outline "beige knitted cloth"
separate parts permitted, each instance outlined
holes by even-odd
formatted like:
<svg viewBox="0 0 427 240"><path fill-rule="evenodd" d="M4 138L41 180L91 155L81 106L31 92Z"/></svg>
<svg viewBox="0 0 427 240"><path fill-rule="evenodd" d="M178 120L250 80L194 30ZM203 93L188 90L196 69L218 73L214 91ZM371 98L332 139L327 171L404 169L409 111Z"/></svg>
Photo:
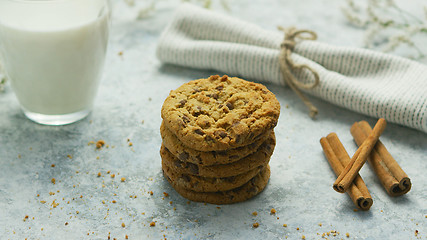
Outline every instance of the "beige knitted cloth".
<svg viewBox="0 0 427 240"><path fill-rule="evenodd" d="M364 49L349 47L340 47L314 41L304 40L295 45L292 55L293 61L297 64L306 64L318 73L321 83L312 89L302 91L342 107L377 118L382 117L389 121L427 132L427 66L407 59ZM194 68L217 70L232 76L239 76L246 79L275 83L281 85L285 84L280 71L279 60L280 45L283 40L283 32L277 31L267 31L255 25L245 22L188 4L183 4L176 12L171 22L163 32L158 42L157 55L161 62ZM314 81L312 73L306 70L292 72L298 80L308 84Z"/></svg>

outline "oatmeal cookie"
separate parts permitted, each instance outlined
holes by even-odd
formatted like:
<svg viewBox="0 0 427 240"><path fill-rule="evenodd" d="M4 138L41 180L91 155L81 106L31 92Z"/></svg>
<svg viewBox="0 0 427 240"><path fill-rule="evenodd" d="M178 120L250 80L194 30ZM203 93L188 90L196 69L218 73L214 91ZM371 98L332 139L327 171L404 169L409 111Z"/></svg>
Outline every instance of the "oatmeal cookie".
<svg viewBox="0 0 427 240"><path fill-rule="evenodd" d="M197 192L209 192L226 191L237 188L248 182L248 181L256 176L265 166L260 167L262 168L256 168L249 171L236 176L221 178L204 177L196 176L188 174L181 174L177 173L172 170L166 165L162 162L162 168L164 175L168 177L178 186L185 189L190 190Z"/></svg>
<svg viewBox="0 0 427 240"><path fill-rule="evenodd" d="M264 85L247 81L234 77L229 77L225 75L222 78L216 75L208 78L191 81L170 92L164 103L161 111L161 115L167 128L187 147L201 151L220 151L239 147L250 144L258 140L276 126L280 112L280 105L274 94L267 89Z"/></svg>
<svg viewBox="0 0 427 240"><path fill-rule="evenodd" d="M182 196L192 201L200 202L204 202L214 204L228 204L240 202L247 200L255 196L261 192L266 186L268 182L270 175L270 169L268 165L262 171L249 181L240 187L230 190L226 191L214 192L197 192L193 191L180 187L177 183L173 181L165 174L165 177L176 191Z"/></svg>
<svg viewBox="0 0 427 240"><path fill-rule="evenodd" d="M228 164L239 160L255 152L259 147L267 138L271 136L273 130L270 131L263 136L258 140L248 145L236 148L229 149L221 151L212 151L204 152L193 149L187 147L168 129L162 124L160 130L161 135L165 146L170 152L180 160L189 162L203 166L208 166L222 164Z"/></svg>
<svg viewBox="0 0 427 240"><path fill-rule="evenodd" d="M244 173L256 168L266 165L269 161L274 149L275 145L275 139L273 135L268 139L258 148L256 152L242 159L232 163L228 164L223 164L208 166L203 166L188 162L180 160L176 157L162 144L161 148L160 153L162 160L162 164L166 165L173 171L179 174L188 174L197 176L219 178L234 176Z"/></svg>

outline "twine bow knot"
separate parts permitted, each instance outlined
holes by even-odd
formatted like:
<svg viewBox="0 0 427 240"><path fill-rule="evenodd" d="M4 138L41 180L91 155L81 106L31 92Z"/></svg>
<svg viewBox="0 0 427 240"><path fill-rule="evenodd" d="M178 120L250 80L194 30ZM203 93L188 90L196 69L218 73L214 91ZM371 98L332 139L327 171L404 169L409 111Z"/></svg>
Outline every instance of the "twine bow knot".
<svg viewBox="0 0 427 240"><path fill-rule="evenodd" d="M280 26L277 28L285 33L285 37L280 46L281 49L279 57L280 67L283 78L288 86L299 96L304 103L309 109L310 113L310 117L315 118L318 112L317 108L304 96L300 89L312 89L320 84L319 76L317 72L309 66L305 64L297 64L292 60L291 55L294 49L298 39L301 40L316 40L317 36L315 32L308 30L298 30L293 27L286 29ZM305 69L309 71L313 74L314 82L310 83L306 83L302 82L295 78L291 71L294 70L302 70Z"/></svg>

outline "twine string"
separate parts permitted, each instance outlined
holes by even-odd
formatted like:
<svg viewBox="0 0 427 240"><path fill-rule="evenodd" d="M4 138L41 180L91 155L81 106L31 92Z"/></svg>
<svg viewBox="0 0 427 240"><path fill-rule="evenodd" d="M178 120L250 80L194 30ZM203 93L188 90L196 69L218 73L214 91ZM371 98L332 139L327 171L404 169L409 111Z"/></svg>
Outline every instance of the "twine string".
<svg viewBox="0 0 427 240"><path fill-rule="evenodd" d="M280 26L277 28L285 33L284 39L280 46L281 50L280 51L279 59L281 72L284 80L289 87L295 92L308 108L309 110L310 117L314 119L318 112L317 108L313 105L307 97L302 93L301 89L305 89L307 90L312 89L319 85L320 81L318 73L314 69L309 66L305 64L297 64L292 60L291 55L294 49L296 44L296 40L316 40L317 36L315 32L308 30L298 30L293 27L286 29ZM314 82L310 83L305 83L300 81L293 75L292 71L302 70L305 69L309 71L313 74Z"/></svg>

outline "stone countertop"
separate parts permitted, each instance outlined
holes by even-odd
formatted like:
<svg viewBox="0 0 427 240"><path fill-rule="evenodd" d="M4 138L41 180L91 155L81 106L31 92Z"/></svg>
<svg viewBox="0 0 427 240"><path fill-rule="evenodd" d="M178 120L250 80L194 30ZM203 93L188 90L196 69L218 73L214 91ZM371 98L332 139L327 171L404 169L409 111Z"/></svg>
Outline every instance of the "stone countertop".
<svg viewBox="0 0 427 240"><path fill-rule="evenodd" d="M161 138L159 133L161 106L169 91L190 80L208 76L217 72L196 70L161 64L155 57L156 40L179 1L158 1L155 12L147 19L134 21L136 11L115 0L111 39L104 74L93 112L85 119L71 125L56 127L38 125L25 118L9 85L0 97L0 239L108 239L125 239L126 234L129 239L302 239L322 239L322 233L337 231L337 236L329 235L329 239L350 239L427 239L427 233L427 134L390 123L381 139L412 180L412 189L407 195L393 198L388 196L369 166L362 167L361 173L375 202L368 212L354 211L355 207L347 194L336 193L331 187L335 177L322 152L319 139L331 132L336 132L351 156L357 150L349 130L353 122L363 120L375 124L375 119L337 107L321 100L312 98L320 112L316 121L310 119L303 104L291 90L274 85L267 85L277 96L283 108L276 130L277 146L270 162L272 173L268 186L260 195L246 202L221 206L190 202L178 195L162 176L159 152ZM294 25L315 30L322 41L340 45L362 46L363 30L351 27L340 11L341 1L312 0L306 1L250 1L237 0L228 2L232 11L227 12L214 4L215 9L271 29L279 25ZM107 145L99 151L87 143L103 139ZM269 214L272 207L278 212L274 215ZM260 223L258 228L251 228L254 222ZM157 223L153 228L148 225L153 221ZM258 211L257 217L251 214ZM55 185L50 181L56 179Z"/></svg>

